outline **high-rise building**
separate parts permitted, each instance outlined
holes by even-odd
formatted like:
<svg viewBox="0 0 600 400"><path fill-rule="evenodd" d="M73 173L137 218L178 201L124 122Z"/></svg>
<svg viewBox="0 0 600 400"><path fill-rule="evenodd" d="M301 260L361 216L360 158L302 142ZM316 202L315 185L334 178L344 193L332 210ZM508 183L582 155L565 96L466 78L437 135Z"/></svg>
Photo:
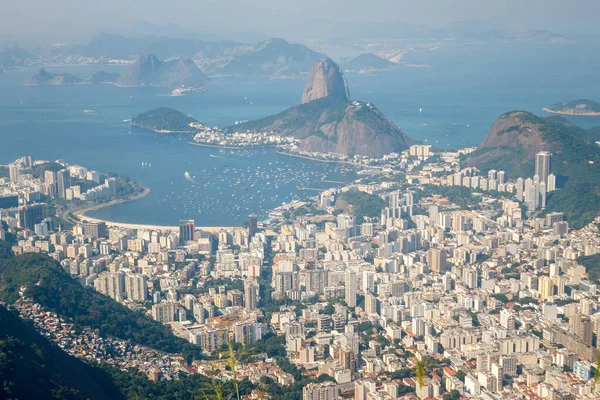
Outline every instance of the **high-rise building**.
<svg viewBox="0 0 600 400"><path fill-rule="evenodd" d="M248 238L253 238L256 234L258 230L257 219L257 215L253 214L250 214L248 218Z"/></svg>
<svg viewBox="0 0 600 400"><path fill-rule="evenodd" d="M170 302L163 302L165 303L154 304L152 307L152 317L157 321L161 323L167 323L175 321L176 303Z"/></svg>
<svg viewBox="0 0 600 400"><path fill-rule="evenodd" d="M349 269L346 269L345 274L345 300L346 304L350 307L356 307L357 292L358 286L357 278L357 274Z"/></svg>
<svg viewBox="0 0 600 400"><path fill-rule="evenodd" d="M547 187L547 191L550 192L556 190L556 178L555 174L549 174L548 177Z"/></svg>
<svg viewBox="0 0 600 400"><path fill-rule="evenodd" d="M66 191L71 185L71 179L69 170L65 169L58 171L56 175L57 177L57 181L58 189L57 187L58 197L61 198L66 198Z"/></svg>
<svg viewBox="0 0 600 400"><path fill-rule="evenodd" d="M311 383L303 387L303 400L338 400L338 391L337 384L333 382L325 382L319 384L315 383Z"/></svg>
<svg viewBox="0 0 600 400"><path fill-rule="evenodd" d="M14 183L18 183L19 177L19 168L17 164L9 164L9 174L10 182Z"/></svg>
<svg viewBox="0 0 600 400"><path fill-rule="evenodd" d="M257 281L253 278L249 278L244 281L244 305L246 309L253 310L258 308L259 292L259 286Z"/></svg>
<svg viewBox="0 0 600 400"><path fill-rule="evenodd" d="M547 151L541 151L536 154L535 163L535 174L538 178L540 182L544 182L547 183L550 172L551 164L550 165L551 159L551 153Z"/></svg>
<svg viewBox="0 0 600 400"><path fill-rule="evenodd" d="M438 273L444 272L446 269L446 252L442 249L433 247L429 249L428 256L428 265L431 271Z"/></svg>
<svg viewBox="0 0 600 400"><path fill-rule="evenodd" d="M127 274L125 277L125 288L128 299L134 301L146 301L148 298L148 293L147 276L140 274Z"/></svg>
<svg viewBox="0 0 600 400"><path fill-rule="evenodd" d="M36 225L43 221L46 217L46 208L44 204L33 204L24 206L18 208L18 226L22 229L28 229L34 231Z"/></svg>
<svg viewBox="0 0 600 400"><path fill-rule="evenodd" d="M83 231L86 236L90 236L95 239L102 238L107 238L107 228L105 222L85 222L83 225Z"/></svg>
<svg viewBox="0 0 600 400"><path fill-rule="evenodd" d="M180 245L185 245L189 242L195 240L195 224L194 220L180 220L180 233L179 237Z"/></svg>

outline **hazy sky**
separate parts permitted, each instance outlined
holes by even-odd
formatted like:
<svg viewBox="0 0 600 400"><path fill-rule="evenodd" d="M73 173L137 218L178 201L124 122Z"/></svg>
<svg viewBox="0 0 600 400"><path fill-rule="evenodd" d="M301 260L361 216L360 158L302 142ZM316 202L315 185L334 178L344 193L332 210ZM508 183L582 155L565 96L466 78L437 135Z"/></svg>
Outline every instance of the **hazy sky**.
<svg viewBox="0 0 600 400"><path fill-rule="evenodd" d="M273 36L300 38L304 36L310 37L312 24L328 21L361 22L365 23L399 21L438 27L457 21L498 17L510 21L511 25L523 28L548 29L561 33L582 33L600 30L597 25L600 18L600 0L300 0L296 1L284 0L93 0L0 0L0 40L17 40L25 35L29 36L42 35L47 38L84 39L89 35L101 31L114 31L125 30L137 22L144 21L163 24L170 22L189 29L213 32L217 34L227 31L257 31Z"/></svg>

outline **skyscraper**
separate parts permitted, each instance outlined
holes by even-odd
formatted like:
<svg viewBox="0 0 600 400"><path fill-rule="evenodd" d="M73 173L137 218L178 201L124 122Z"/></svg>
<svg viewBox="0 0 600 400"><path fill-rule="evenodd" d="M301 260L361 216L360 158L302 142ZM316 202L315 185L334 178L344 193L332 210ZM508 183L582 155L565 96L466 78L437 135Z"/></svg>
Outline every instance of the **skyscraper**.
<svg viewBox="0 0 600 400"><path fill-rule="evenodd" d="M440 273L446 270L446 252L442 249L432 247L429 249L428 256L428 265L432 272Z"/></svg>
<svg viewBox="0 0 600 400"><path fill-rule="evenodd" d="M14 183L18 183L19 177L19 168L17 164L9 164L9 174L10 182Z"/></svg>
<svg viewBox="0 0 600 400"><path fill-rule="evenodd" d="M244 281L244 305L246 309L253 310L258 307L259 291L259 286L257 281L253 278L249 278Z"/></svg>
<svg viewBox="0 0 600 400"><path fill-rule="evenodd" d="M44 220L46 216L46 208L44 204L34 204L30 205L19 207L18 212L18 223L20 228L24 229L28 229L34 231L36 223L37 225Z"/></svg>
<svg viewBox="0 0 600 400"><path fill-rule="evenodd" d="M254 237L258 230L257 225L257 215L253 214L250 214L248 218L248 236L250 239Z"/></svg>
<svg viewBox="0 0 600 400"><path fill-rule="evenodd" d="M58 190L57 188L59 198L66 198L66 191L71 185L71 179L69 170L65 169L61 170L56 173L57 178Z"/></svg>
<svg viewBox="0 0 600 400"><path fill-rule="evenodd" d="M358 285L356 273L350 270L351 269L346 269L345 274L345 300L346 304L350 307L356 307L357 289Z"/></svg>
<svg viewBox="0 0 600 400"><path fill-rule="evenodd" d="M551 153L547 151L541 151L536 154L535 165L535 173L538 177L540 182L544 182L547 183L551 165L550 163L551 159Z"/></svg>
<svg viewBox="0 0 600 400"><path fill-rule="evenodd" d="M83 224L83 231L85 235L93 237L94 239L103 238L107 237L107 230L105 222L87 222Z"/></svg>
<svg viewBox="0 0 600 400"><path fill-rule="evenodd" d="M146 301L148 298L148 293L147 276L140 274L127 274L125 277L125 288L128 299L134 301Z"/></svg>
<svg viewBox="0 0 600 400"><path fill-rule="evenodd" d="M186 245L190 241L195 241L195 224L194 220L180 220L180 232L179 239L180 245Z"/></svg>

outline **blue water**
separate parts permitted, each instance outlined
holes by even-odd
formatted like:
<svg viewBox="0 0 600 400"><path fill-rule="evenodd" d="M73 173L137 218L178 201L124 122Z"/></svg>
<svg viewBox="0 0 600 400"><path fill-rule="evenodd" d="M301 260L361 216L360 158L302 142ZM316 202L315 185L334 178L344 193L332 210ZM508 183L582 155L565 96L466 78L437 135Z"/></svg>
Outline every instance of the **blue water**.
<svg viewBox="0 0 600 400"><path fill-rule="evenodd" d="M316 193L297 188L333 186L321 180L348 181L355 175L337 166L277 155L274 150L224 151L187 145L187 138L163 135L136 129L131 130L125 121L140 112L159 106L168 106L190 114L207 125L228 125L237 120L257 118L275 113L299 102L304 80L271 80L259 78L215 78L206 91L180 97L169 96L169 90L158 88L120 88L108 85L79 85L60 87L28 87L22 85L35 71L0 74L0 163L4 164L26 154L38 159L60 159L101 171L127 175L152 189L152 194L144 199L95 211L93 216L124 222L174 225L181 218L194 218L199 226L240 224L250 212L260 212L296 198L304 198ZM597 47L499 44L450 46L434 51L409 54L404 61L432 65L422 69L401 67L394 71L372 75L348 74L351 98L372 102L395 121L411 137L442 147L454 148L478 145L495 119L505 112L521 108L544 116L542 108L559 101L585 98L600 101L600 53ZM83 77L99 69L118 71L120 67L87 67L49 67L50 71L70 72ZM568 118L582 126L600 125L600 118L581 118ZM98 115L83 114L82 109L94 109ZM194 177L196 184L185 179L186 170ZM141 162L152 163L152 168L143 168Z"/></svg>

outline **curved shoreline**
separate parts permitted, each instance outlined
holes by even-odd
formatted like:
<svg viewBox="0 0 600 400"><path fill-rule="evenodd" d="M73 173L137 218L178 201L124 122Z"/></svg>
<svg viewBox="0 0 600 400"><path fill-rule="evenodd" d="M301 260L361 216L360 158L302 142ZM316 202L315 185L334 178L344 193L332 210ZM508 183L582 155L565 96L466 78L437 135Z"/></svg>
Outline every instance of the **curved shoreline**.
<svg viewBox="0 0 600 400"><path fill-rule="evenodd" d="M107 220L86 215L87 212L123 203L140 199L147 196L151 193L151 189L147 187L144 187L144 191L133 196L126 198L114 200L110 202L95 205L67 213L79 218L79 221L75 221L69 217L65 218L73 223L84 222L105 222L108 227L114 227L126 229L151 230L155 230L179 232L179 226L172 226L145 224L127 223ZM197 229L212 233L217 233L222 230L235 230L243 227L225 227L221 226L217 227L201 226L196 226Z"/></svg>
<svg viewBox="0 0 600 400"><path fill-rule="evenodd" d="M572 116L591 117L600 117L600 112L593 112L595 111L584 113L580 113L565 111L561 111L553 110L547 107L542 109L544 111L548 113L562 115Z"/></svg>

